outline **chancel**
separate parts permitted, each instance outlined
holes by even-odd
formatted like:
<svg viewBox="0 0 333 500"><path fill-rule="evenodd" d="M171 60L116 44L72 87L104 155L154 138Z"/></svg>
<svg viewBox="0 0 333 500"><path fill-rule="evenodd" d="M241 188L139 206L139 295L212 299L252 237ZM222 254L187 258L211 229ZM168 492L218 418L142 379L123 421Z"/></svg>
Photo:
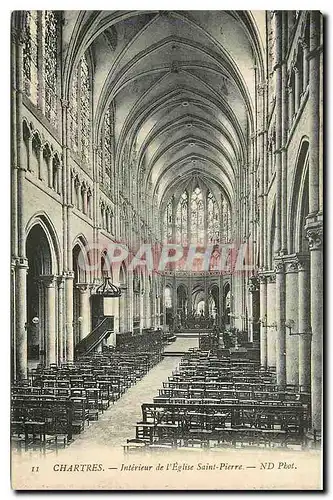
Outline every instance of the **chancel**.
<svg viewBox="0 0 333 500"><path fill-rule="evenodd" d="M12 377L11 440L21 450L44 449L95 445L101 435L108 446L121 446L126 453L134 449L256 446L316 448L320 446L322 425L323 252L323 20L319 11L144 11L17 11L12 13L11 44L11 131L12 218L11 259ZM216 466L223 470L239 465L220 464Z"/></svg>

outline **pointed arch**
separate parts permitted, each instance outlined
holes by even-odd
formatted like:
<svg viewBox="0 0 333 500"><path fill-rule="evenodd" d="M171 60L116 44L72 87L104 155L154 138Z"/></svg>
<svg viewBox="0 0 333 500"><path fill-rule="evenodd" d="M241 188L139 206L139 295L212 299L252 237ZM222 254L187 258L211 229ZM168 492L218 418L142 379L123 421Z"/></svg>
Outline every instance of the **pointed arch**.
<svg viewBox="0 0 333 500"><path fill-rule="evenodd" d="M304 136L301 141L298 152L291 191L290 190L288 221L288 248L290 253L300 252L307 249L307 245L305 242L305 232L304 228L305 222L305 218L308 214L308 197L309 193L308 176L309 146L308 138Z"/></svg>
<svg viewBox="0 0 333 500"><path fill-rule="evenodd" d="M56 275L60 274L60 271L62 267L62 258L61 249L57 233L54 226L49 217L45 212L39 212L32 217L28 222L26 226L25 234L27 239L31 231L35 226L39 226L45 235L46 240L48 244L50 252L50 269L49 267L50 274Z"/></svg>

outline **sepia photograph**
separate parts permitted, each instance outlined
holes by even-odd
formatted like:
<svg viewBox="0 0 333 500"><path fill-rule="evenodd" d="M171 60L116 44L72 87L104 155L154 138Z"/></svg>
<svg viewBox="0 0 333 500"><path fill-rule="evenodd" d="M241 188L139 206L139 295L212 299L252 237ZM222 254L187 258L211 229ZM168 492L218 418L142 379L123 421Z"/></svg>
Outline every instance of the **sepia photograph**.
<svg viewBox="0 0 333 500"><path fill-rule="evenodd" d="M151 490L156 491L227 490L323 490L323 233L324 15L318 10L15 10L10 13L11 292L10 419L11 489L16 490Z"/></svg>

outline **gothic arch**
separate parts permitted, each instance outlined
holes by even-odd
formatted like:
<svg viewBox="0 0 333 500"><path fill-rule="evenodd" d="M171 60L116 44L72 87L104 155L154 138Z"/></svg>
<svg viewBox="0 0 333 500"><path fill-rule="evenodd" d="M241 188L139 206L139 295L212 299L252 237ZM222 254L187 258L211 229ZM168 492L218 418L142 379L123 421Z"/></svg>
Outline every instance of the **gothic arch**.
<svg viewBox="0 0 333 500"><path fill-rule="evenodd" d="M305 218L308 214L308 194L309 190L308 169L309 142L307 137L303 137L301 141L297 157L295 172L290 195L288 215L289 219L288 224L288 231L289 239L288 243L289 253L299 252L306 249L304 242L304 232Z"/></svg>
<svg viewBox="0 0 333 500"><path fill-rule="evenodd" d="M27 222L25 234L27 239L33 227L39 225L44 233L48 243L50 250L50 273L56 275L60 274L62 266L62 258L58 236L54 227L50 219L45 212L43 212L36 214Z"/></svg>

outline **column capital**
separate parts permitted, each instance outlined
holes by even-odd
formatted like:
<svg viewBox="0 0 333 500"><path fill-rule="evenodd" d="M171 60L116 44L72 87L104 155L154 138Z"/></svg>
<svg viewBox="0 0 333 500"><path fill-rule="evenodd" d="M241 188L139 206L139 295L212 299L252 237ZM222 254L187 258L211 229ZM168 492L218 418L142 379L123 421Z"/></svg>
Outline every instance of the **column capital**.
<svg viewBox="0 0 333 500"><path fill-rule="evenodd" d="M24 257L18 257L14 259L14 264L16 268L23 269L29 269L28 263L28 259Z"/></svg>
<svg viewBox="0 0 333 500"><path fill-rule="evenodd" d="M267 283L276 283L276 277L275 273L271 273L266 275L267 279Z"/></svg>
<svg viewBox="0 0 333 500"><path fill-rule="evenodd" d="M55 285L56 281L56 277L53 275L44 275L39 277L39 282L45 286L47 288L53 288Z"/></svg>
<svg viewBox="0 0 333 500"><path fill-rule="evenodd" d="M298 272L298 258L294 258L293 260L287 261L286 260L285 272L288 273L294 273Z"/></svg>
<svg viewBox="0 0 333 500"><path fill-rule="evenodd" d="M260 284L266 284L267 280L267 276L265 274L261 273L258 275L259 283Z"/></svg>
<svg viewBox="0 0 333 500"><path fill-rule="evenodd" d="M302 272L303 271L308 271L309 265L309 260L307 259L299 259L297 263L298 269L298 271Z"/></svg>
<svg viewBox="0 0 333 500"><path fill-rule="evenodd" d="M78 289L81 294L85 293L89 290L90 286L88 283L77 283L76 286L77 290Z"/></svg>
<svg viewBox="0 0 333 500"><path fill-rule="evenodd" d="M274 271L275 269L275 274L280 274L284 273L285 269L284 263L281 259L280 261L276 261L275 264Z"/></svg>
<svg viewBox="0 0 333 500"><path fill-rule="evenodd" d="M321 250L323 245L323 230L322 223L318 223L312 226L308 226L306 229L306 236L308 240L309 248L312 251L317 250Z"/></svg>
<svg viewBox="0 0 333 500"><path fill-rule="evenodd" d="M250 276L248 280L248 289L250 293L251 293L255 292L259 290L259 279L258 275L252 275L254 276Z"/></svg>
<svg viewBox="0 0 333 500"><path fill-rule="evenodd" d="M74 272L72 271L64 271L63 275L64 279L74 279Z"/></svg>

